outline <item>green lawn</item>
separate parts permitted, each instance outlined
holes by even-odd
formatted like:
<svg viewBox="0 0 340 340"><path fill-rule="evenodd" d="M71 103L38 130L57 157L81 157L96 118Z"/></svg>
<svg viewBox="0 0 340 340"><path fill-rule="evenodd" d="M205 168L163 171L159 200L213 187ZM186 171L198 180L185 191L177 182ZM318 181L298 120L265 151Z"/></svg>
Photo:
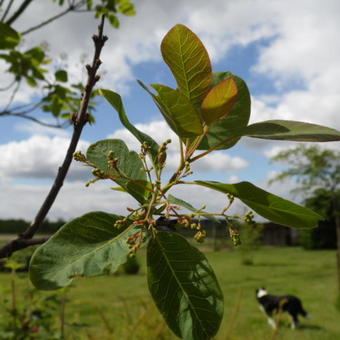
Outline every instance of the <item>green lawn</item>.
<svg viewBox="0 0 340 340"><path fill-rule="evenodd" d="M225 295L225 314L222 326L216 340L249 339L333 340L340 339L340 314L334 307L336 292L335 252L331 251L308 252L298 248L264 248L253 252L254 265L241 265L242 254L237 250L206 253L215 271ZM127 276L123 275L77 280L67 294L70 301L67 305L68 320L90 324L86 330L79 330L73 339L101 339L134 340L175 339L167 329L148 295L144 262L142 272L136 276ZM287 316L282 318L282 325L277 334L273 333L255 299L255 288L265 285L272 294L294 294L302 298L305 309L312 315L311 319L301 319L301 328L294 331L289 328ZM5 296L9 288L9 275L0 274L0 289ZM18 280L19 286L27 286L27 279Z"/></svg>

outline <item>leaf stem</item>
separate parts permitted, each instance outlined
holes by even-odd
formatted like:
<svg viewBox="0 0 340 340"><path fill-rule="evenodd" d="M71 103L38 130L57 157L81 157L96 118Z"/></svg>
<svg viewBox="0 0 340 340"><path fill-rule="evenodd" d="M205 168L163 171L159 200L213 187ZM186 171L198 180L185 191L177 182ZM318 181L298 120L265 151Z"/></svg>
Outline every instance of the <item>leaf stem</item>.
<svg viewBox="0 0 340 340"><path fill-rule="evenodd" d="M199 154L191 159L190 158L190 162L193 162L205 156L213 151L214 151L224 144L228 142L229 141L233 141L231 140L241 137L239 136L232 136L220 142L211 148L200 154Z"/></svg>

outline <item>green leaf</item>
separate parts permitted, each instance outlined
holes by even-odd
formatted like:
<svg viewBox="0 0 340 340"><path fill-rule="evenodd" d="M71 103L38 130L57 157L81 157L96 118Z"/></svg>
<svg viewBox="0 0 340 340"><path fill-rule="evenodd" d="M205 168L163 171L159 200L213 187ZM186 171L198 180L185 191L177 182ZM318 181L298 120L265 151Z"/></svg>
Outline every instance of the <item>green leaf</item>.
<svg viewBox="0 0 340 340"><path fill-rule="evenodd" d="M27 75L26 80L27 84L32 87L36 87L37 85L37 80L36 82L35 78L28 76Z"/></svg>
<svg viewBox="0 0 340 340"><path fill-rule="evenodd" d="M68 75L66 71L64 70L59 70L55 72L55 77L57 81L62 82L67 82L68 80Z"/></svg>
<svg viewBox="0 0 340 340"><path fill-rule="evenodd" d="M15 271L19 269L24 268L26 265L22 263L19 263L14 260L10 260L12 259L5 261L4 267L12 270Z"/></svg>
<svg viewBox="0 0 340 340"><path fill-rule="evenodd" d="M170 203L178 205L183 207L190 211L195 212L199 211L189 203L185 201L170 194L169 194L167 198ZM216 222L218 222L218 219L213 216L206 216L206 218ZM203 210L202 212L204 212Z"/></svg>
<svg viewBox="0 0 340 340"><path fill-rule="evenodd" d="M145 188L148 184L146 174L143 169L143 164L137 153L133 151L129 151L126 145L122 140L116 139L108 139L99 141L93 144L88 148L86 158L97 168L104 172L104 174L113 177L112 179L135 198L139 203L144 203L149 193ZM131 180L121 177L115 178L120 174L115 170L108 167L108 154L112 151L113 153L113 157L118 159L118 167L121 172L133 180Z"/></svg>
<svg viewBox="0 0 340 340"><path fill-rule="evenodd" d="M244 130L243 135L255 138L275 140L303 141L310 142L317 142L340 141L340 132L334 129L319 125L309 123L285 120L269 120L250 125Z"/></svg>
<svg viewBox="0 0 340 340"><path fill-rule="evenodd" d="M110 23L114 28L119 28L120 24L120 22L116 15L114 14L108 14L107 16Z"/></svg>
<svg viewBox="0 0 340 340"><path fill-rule="evenodd" d="M8 25L2 22L0 22L0 49L14 49L19 43L21 39L21 38L20 34L13 29Z"/></svg>
<svg viewBox="0 0 340 340"><path fill-rule="evenodd" d="M127 192L126 189L125 189L121 187L112 187L111 190L123 192Z"/></svg>
<svg viewBox="0 0 340 340"><path fill-rule="evenodd" d="M128 130L137 138L141 144L145 142L150 146L150 154L153 161L154 168L158 168L157 156L158 154L159 146L154 140L154 139L139 130L129 121L124 108L121 97L119 94L107 89L100 89L99 94L103 96L111 105L118 113L121 122L126 128Z"/></svg>
<svg viewBox="0 0 340 340"><path fill-rule="evenodd" d="M213 87L204 99L201 105L201 111L203 120L209 125L227 116L230 112L236 102L238 89L235 81L231 76Z"/></svg>
<svg viewBox="0 0 340 340"><path fill-rule="evenodd" d="M165 119L177 135L181 137L190 137L199 135L203 132L201 120L198 113L193 105L188 98L178 91L166 86L157 84L150 85L159 93L156 95L152 95Z"/></svg>
<svg viewBox="0 0 340 340"><path fill-rule="evenodd" d="M195 181L196 184L204 186L223 193L230 194L240 199L244 203L260 215L273 222L295 228L312 228L317 226L319 221L323 219L323 217L309 209L296 204L292 202L270 193L248 182L242 182L234 184L227 184L211 181Z"/></svg>
<svg viewBox="0 0 340 340"><path fill-rule="evenodd" d="M161 44L161 50L163 58L171 70L177 82L179 89L196 107L200 106L202 100L210 89L212 81L211 66L209 55L201 41L190 29L183 25L176 25L165 36Z"/></svg>
<svg viewBox="0 0 340 340"><path fill-rule="evenodd" d="M245 82L240 78L229 72L218 72L214 73L213 72L214 78L213 86L215 86L225 79L232 78L236 83L238 91L237 96L237 100L228 115L210 126L209 133L203 139L198 149L207 150L214 147L216 150L223 149L227 149L235 145L242 135L244 128L248 125L250 114L251 103L249 90Z"/></svg>
<svg viewBox="0 0 340 340"><path fill-rule="evenodd" d="M120 4L118 8L119 12L120 12L125 15L130 16L132 16L136 14L135 5L129 2L125 2L121 4Z"/></svg>
<svg viewBox="0 0 340 340"><path fill-rule="evenodd" d="M29 273L31 281L38 289L47 290L57 289L66 286L71 283L73 278L85 276L95 276L107 274L116 270L120 265L126 261L126 257L129 252L129 248L127 242L127 238L136 232L127 227L115 228L114 223L123 217L102 212L91 212L73 220L66 224L45 243L36 250L31 259Z"/></svg>
<svg viewBox="0 0 340 340"><path fill-rule="evenodd" d="M155 104L158 108L161 113L169 126L175 133L177 133L177 129L176 125L171 116L163 107L155 94L149 89L147 85L145 85L142 81L138 80L137 79L138 84L151 96Z"/></svg>
<svg viewBox="0 0 340 340"><path fill-rule="evenodd" d="M215 275L206 258L200 251L192 246L181 236L175 233L163 232L158 232L155 237L149 242L147 250L147 273L149 290L158 308L172 331L179 337L186 340L207 340L212 338L218 331L223 315L223 295Z"/></svg>

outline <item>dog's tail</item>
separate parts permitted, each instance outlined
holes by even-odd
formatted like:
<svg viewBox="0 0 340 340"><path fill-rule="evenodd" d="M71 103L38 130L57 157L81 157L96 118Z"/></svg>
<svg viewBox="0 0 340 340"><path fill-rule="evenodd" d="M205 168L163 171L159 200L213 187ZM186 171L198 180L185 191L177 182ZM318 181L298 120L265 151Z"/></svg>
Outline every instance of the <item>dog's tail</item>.
<svg viewBox="0 0 340 340"><path fill-rule="evenodd" d="M310 316L305 310L303 307L302 303L298 298L298 313L304 317L307 318L311 317Z"/></svg>
<svg viewBox="0 0 340 340"><path fill-rule="evenodd" d="M303 317L308 318L310 318L310 314L309 314L304 310L302 306L301 307L299 312Z"/></svg>

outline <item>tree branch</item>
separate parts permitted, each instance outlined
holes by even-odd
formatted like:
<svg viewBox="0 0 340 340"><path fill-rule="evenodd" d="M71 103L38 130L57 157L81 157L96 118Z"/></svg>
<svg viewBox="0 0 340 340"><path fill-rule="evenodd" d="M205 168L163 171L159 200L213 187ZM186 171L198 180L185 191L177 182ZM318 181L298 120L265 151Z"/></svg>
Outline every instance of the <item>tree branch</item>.
<svg viewBox="0 0 340 340"><path fill-rule="evenodd" d="M83 5L85 3L84 1L80 1L80 2L74 5L75 4L71 4L67 9L52 17L46 20L35 26L33 26L30 28L22 32L21 31L21 35L25 35L46 25L56 20L70 12L75 10L79 7Z"/></svg>
<svg viewBox="0 0 340 340"><path fill-rule="evenodd" d="M66 124L70 124L68 122L61 124L57 124L49 123L45 122L27 114L26 112L17 112L3 111L5 112L0 112L0 116L6 116L19 117L25 119L30 120L40 125L47 127L58 128L62 128L69 125Z"/></svg>
<svg viewBox="0 0 340 340"><path fill-rule="evenodd" d="M4 246L0 249L0 258L8 257L13 253L19 250L24 249L30 246L37 245L45 243L48 239L46 236L46 238L28 239L24 239L19 236L17 239L11 241Z"/></svg>
<svg viewBox="0 0 340 340"><path fill-rule="evenodd" d="M33 0L25 0L20 6L6 22L6 24L11 25L25 10L28 6Z"/></svg>
<svg viewBox="0 0 340 340"><path fill-rule="evenodd" d="M95 85L100 78L97 72L101 62L99 58L103 47L107 37L103 35L104 19L104 15L98 28L98 35L93 35L92 39L93 39L95 46L95 50L93 60L91 65L86 65L88 76L81 103L79 110L74 119L74 128L72 137L62 165L59 169L54 182L48 194L38 212L35 218L28 229L20 235L17 239L8 243L19 243L23 240L30 240L35 234L40 227L56 198L62 186L70 165L83 128L88 120L88 115L87 110L91 93ZM13 245L7 244L0 249L0 258L7 257L13 253L12 249L16 249Z"/></svg>
<svg viewBox="0 0 340 340"><path fill-rule="evenodd" d="M3 22L5 19L14 1L15 0L10 0L10 1L5 10L2 17L1 16L0 22ZM1 7L2 5L2 1L0 5Z"/></svg>

